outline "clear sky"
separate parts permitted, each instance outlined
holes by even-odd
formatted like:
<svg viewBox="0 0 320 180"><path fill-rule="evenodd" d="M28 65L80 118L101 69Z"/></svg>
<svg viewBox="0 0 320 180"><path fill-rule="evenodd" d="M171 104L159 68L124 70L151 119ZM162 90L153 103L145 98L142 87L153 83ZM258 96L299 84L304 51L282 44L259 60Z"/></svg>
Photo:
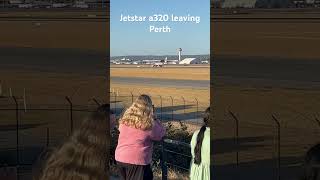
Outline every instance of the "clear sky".
<svg viewBox="0 0 320 180"><path fill-rule="evenodd" d="M182 48L182 54L194 55L201 54L209 54L210 50L210 0L111 0L110 7L110 34L111 56L142 55L173 55L177 54L177 49ZM188 14L192 16L200 16L201 20L198 24L194 22L171 22L171 14L178 16L187 16ZM120 20L121 14L126 15L148 16L146 22L121 22ZM149 22L148 17L155 14L169 14L169 21L165 22ZM171 33L157 33L148 31L150 25L157 27L167 26L171 28Z"/></svg>

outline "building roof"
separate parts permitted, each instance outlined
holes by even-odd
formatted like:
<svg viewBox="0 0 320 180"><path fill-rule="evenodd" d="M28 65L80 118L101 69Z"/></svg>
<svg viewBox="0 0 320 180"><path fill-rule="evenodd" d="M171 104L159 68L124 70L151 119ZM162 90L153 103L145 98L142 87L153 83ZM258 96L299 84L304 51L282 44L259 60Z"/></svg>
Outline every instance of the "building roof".
<svg viewBox="0 0 320 180"><path fill-rule="evenodd" d="M183 60L178 63L180 64L189 64L197 58L187 58L183 59Z"/></svg>

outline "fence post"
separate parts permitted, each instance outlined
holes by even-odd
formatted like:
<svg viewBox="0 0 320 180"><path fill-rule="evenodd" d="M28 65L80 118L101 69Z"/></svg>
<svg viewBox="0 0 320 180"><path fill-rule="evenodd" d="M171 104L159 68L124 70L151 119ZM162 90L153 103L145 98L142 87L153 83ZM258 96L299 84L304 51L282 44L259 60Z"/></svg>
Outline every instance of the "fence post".
<svg viewBox="0 0 320 180"><path fill-rule="evenodd" d="M167 156L166 158L165 143L163 139L161 142L162 159L161 165L162 167L162 180L167 180L167 165L166 160Z"/></svg>
<svg viewBox="0 0 320 180"><path fill-rule="evenodd" d="M278 180L282 179L281 178L281 158L280 160L281 156L280 145L281 139L280 135L281 131L280 132L281 128L280 123L278 119L273 115L272 114L272 119L276 122L277 128L277 135L278 143L277 147L278 145L277 149L278 155L277 159L278 159L277 165L278 173Z"/></svg>
<svg viewBox="0 0 320 180"><path fill-rule="evenodd" d="M315 120L318 124L320 128L320 121L315 114Z"/></svg>
<svg viewBox="0 0 320 180"><path fill-rule="evenodd" d="M235 122L236 127L235 132L235 137L234 137L236 148L236 164L238 168L239 164L239 139L238 141L239 137L239 120L232 111L229 110L229 114L231 115Z"/></svg>
<svg viewBox="0 0 320 180"><path fill-rule="evenodd" d="M195 119L199 118L198 117L198 107L199 103L197 98L195 98L196 102L196 110Z"/></svg>
<svg viewBox="0 0 320 180"><path fill-rule="evenodd" d="M130 91L131 95L131 100L133 104L134 98L132 91L131 93Z"/></svg>
<svg viewBox="0 0 320 180"><path fill-rule="evenodd" d="M163 96L159 95L160 99L160 119L162 122L162 105L163 107L162 101L162 97Z"/></svg>
<svg viewBox="0 0 320 180"><path fill-rule="evenodd" d="M114 93L114 107L115 111L114 109L115 115L117 115L117 95L118 94Z"/></svg>
<svg viewBox="0 0 320 180"><path fill-rule="evenodd" d="M183 100L184 106L184 116L186 116L186 111L185 113L186 108L185 99L183 96L181 96Z"/></svg>
<svg viewBox="0 0 320 180"><path fill-rule="evenodd" d="M50 139L49 141L50 137L49 127L47 127L46 130L46 146L48 149L49 145L49 143Z"/></svg>
<svg viewBox="0 0 320 180"><path fill-rule="evenodd" d="M26 105L27 107L26 102L26 89L24 88L23 98L24 104L24 111L26 114L27 110L27 109Z"/></svg>
<svg viewBox="0 0 320 180"><path fill-rule="evenodd" d="M70 135L73 131L73 106L72 102L68 96L65 97L69 104L70 108Z"/></svg>
<svg viewBox="0 0 320 180"><path fill-rule="evenodd" d="M96 98L92 98L92 100L97 104L95 105L100 106L101 105Z"/></svg>
<svg viewBox="0 0 320 180"><path fill-rule="evenodd" d="M9 89L9 96L12 97L13 96L11 86Z"/></svg>
<svg viewBox="0 0 320 180"><path fill-rule="evenodd" d="M173 104L173 100L172 96L170 96L171 100L171 104L172 112L171 117L172 115L171 119L173 122L174 116Z"/></svg>
<svg viewBox="0 0 320 180"><path fill-rule="evenodd" d="M2 87L2 83L0 81L0 98L3 94Z"/></svg>
<svg viewBox="0 0 320 180"><path fill-rule="evenodd" d="M16 159L17 157L16 162L18 167L20 165L19 150L19 106L17 100L15 96L12 96L13 99L15 103L15 107L16 111L15 109L16 123Z"/></svg>

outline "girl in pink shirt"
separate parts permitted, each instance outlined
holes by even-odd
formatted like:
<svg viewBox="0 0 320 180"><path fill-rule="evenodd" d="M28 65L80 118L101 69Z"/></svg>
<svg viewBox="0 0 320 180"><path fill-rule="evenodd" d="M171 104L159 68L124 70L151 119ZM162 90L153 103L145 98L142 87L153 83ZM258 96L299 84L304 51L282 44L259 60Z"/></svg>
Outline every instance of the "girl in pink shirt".
<svg viewBox="0 0 320 180"><path fill-rule="evenodd" d="M115 158L117 162L120 175L120 178L126 180L152 180L153 176L152 171L150 165L152 160L153 146L153 141L160 141L165 134L165 129L161 124L155 117L151 98L147 95L140 95L136 100L124 113L122 117L119 121L119 129L120 133L119 135L118 144L115 153Z"/></svg>

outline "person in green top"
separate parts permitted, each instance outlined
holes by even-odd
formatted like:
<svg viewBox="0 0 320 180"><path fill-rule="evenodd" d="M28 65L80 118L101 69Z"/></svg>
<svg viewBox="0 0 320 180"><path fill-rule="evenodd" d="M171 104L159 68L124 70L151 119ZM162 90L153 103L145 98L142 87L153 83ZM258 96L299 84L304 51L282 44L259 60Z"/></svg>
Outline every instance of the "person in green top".
<svg viewBox="0 0 320 180"><path fill-rule="evenodd" d="M204 119L203 117L204 123L204 124L201 128L201 129L194 132L190 145L191 145L191 151L192 157L190 169L190 180L210 180L210 127L208 127L208 125L210 118L210 107L208 107L205 112Z"/></svg>

